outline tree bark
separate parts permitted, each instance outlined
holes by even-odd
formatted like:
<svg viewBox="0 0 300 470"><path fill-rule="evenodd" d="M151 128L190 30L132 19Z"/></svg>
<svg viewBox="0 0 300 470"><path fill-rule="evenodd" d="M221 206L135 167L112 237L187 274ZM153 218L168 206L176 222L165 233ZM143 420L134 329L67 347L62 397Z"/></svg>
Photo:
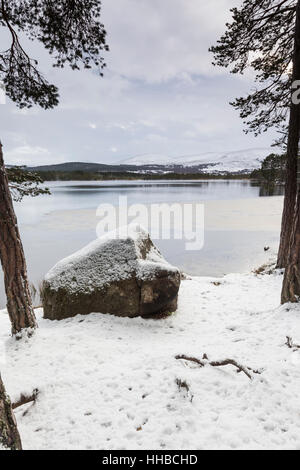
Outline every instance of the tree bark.
<svg viewBox="0 0 300 470"><path fill-rule="evenodd" d="M291 104L288 138L287 153L287 161L284 206L282 220L280 242L277 263L277 268L281 269L286 268L288 263L291 238L293 229L293 219L297 194L297 174L300 128L300 116L299 105ZM300 17L300 2L298 0L295 33L295 41L293 65L293 82L300 79Z"/></svg>
<svg viewBox="0 0 300 470"><path fill-rule="evenodd" d="M284 205L282 217L280 241L277 262L277 269L285 269L288 263L288 258L292 228L292 224L297 194L297 155L298 151L299 131L298 134L298 140L296 134L298 130L294 129L290 131L289 142L287 152L287 164L286 173L285 190ZM292 124L295 120L292 110L291 109L290 121ZM291 130L293 126L290 125Z"/></svg>
<svg viewBox="0 0 300 470"><path fill-rule="evenodd" d="M287 220L287 224L291 224L290 235L288 242L288 257L283 284L282 295L282 303L299 301L300 295L300 190L300 185L297 177L298 159L300 128L300 104L291 103L291 115L289 127L289 148L297 155L296 160L295 178L296 180L296 195L293 215L290 220ZM297 7L296 29L295 36L294 69L294 76L300 78L300 0L298 0Z"/></svg>
<svg viewBox="0 0 300 470"><path fill-rule="evenodd" d="M0 141L0 257L4 275L5 288L7 299L7 309L12 325L12 334L21 333L23 329L28 329L28 333L37 326L36 322L28 283L26 263L22 244L18 228L17 221L9 188L8 181L3 158L2 145Z"/></svg>
<svg viewBox="0 0 300 470"><path fill-rule="evenodd" d="M9 397L7 396L0 374L0 444L6 448L13 450L22 450L22 446L20 436L18 431L16 422Z"/></svg>
<svg viewBox="0 0 300 470"><path fill-rule="evenodd" d="M294 224L292 233L291 238L291 244L289 257L288 262L285 273L283 284L281 300L282 300L282 304L289 302L298 302L300 297L300 195L298 192L297 198L294 217Z"/></svg>

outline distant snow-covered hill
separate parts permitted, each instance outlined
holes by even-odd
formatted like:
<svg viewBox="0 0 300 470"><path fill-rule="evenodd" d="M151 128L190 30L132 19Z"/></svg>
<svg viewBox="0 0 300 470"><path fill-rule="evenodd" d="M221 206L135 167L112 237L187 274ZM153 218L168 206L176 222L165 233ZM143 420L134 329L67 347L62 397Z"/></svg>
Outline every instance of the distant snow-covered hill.
<svg viewBox="0 0 300 470"><path fill-rule="evenodd" d="M164 155L156 154L142 154L144 155L140 155L123 160L119 162L117 162L121 165L137 166L154 165L173 165L176 161L176 159Z"/></svg>
<svg viewBox="0 0 300 470"><path fill-rule="evenodd" d="M73 172L77 171L95 173L112 173L119 172L124 173L128 172L144 174L152 174L163 175L168 173L183 174L199 174L208 173L221 175L229 173L237 175L240 174L249 174L255 169L259 168L261 163L268 154L272 153L271 148L254 148L250 149L227 152L214 152L183 156L179 157L171 157L163 155L151 154L136 156L114 164L110 164L86 162L68 162L60 164L48 165L33 167L27 167L27 170L43 172L49 171L60 172Z"/></svg>
<svg viewBox="0 0 300 470"><path fill-rule="evenodd" d="M133 157L121 162L119 164L138 166L156 165L171 166L194 167L203 167L203 170L210 171L213 169L214 172L238 172L251 171L259 167L261 162L266 156L273 151L269 148L254 148L236 151L226 152L215 152L203 153L196 155L183 156L174 158L163 155L147 154Z"/></svg>

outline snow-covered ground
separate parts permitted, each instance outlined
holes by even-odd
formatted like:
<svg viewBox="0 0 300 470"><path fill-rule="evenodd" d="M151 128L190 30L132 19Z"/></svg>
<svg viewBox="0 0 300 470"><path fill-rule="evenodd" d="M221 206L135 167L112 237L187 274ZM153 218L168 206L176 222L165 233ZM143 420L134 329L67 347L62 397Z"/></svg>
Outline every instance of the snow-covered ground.
<svg viewBox="0 0 300 470"><path fill-rule="evenodd" d="M300 306L279 307L282 275L276 274L257 276L253 274L229 275L222 279L198 278L183 281L180 293L178 312L169 318L157 320L127 319L98 314L77 317L59 322L42 320L42 310L38 311L39 328L33 338L17 342L9 337L10 326L8 317L3 311L0 315L0 342L5 346L6 360L0 365L4 382L12 399L16 401L22 392L29 394L37 387L40 392L37 402L17 409L16 416L25 449L283 449L300 449L300 350L294 352L285 345L286 336L292 336L295 342L300 342ZM263 370L262 375L255 375L252 381L231 366L220 368L208 366L201 368L191 366L175 359L176 354L188 354L201 358L205 352L211 360L232 358L249 367ZM189 391L176 385L178 380L188 383Z"/></svg>

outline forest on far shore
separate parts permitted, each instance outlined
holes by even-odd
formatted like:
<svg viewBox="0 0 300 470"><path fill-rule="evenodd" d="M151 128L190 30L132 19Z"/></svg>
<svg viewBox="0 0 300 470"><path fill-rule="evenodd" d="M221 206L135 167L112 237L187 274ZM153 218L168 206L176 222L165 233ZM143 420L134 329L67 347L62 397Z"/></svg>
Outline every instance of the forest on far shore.
<svg viewBox="0 0 300 470"><path fill-rule="evenodd" d="M164 173L136 172L122 171L118 172L114 171L109 172L105 171L84 171L80 170L74 171L43 171L35 172L41 180L46 181L103 181L126 180L199 180L222 179L234 180L241 179L246 179L257 180L266 184L282 184L285 179L286 155L271 154L263 160L260 168L251 172L245 173L233 173L229 172L215 173L180 173L172 172Z"/></svg>

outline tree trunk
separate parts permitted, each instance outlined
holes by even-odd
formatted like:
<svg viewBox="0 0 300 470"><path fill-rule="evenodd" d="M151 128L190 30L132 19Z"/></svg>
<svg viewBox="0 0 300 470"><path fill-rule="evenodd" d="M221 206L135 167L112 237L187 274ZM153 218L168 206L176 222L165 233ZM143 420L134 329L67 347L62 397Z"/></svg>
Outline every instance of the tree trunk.
<svg viewBox="0 0 300 470"><path fill-rule="evenodd" d="M296 191L296 196L293 214L293 217L286 222L292 227L288 245L288 257L283 284L282 295L282 303L299 301L300 291L300 191L299 182L297 178L297 165L295 170L296 176L296 188L298 183L298 188ZM290 149L297 154L297 164L298 162L299 139L300 131L300 104L293 103L291 106L291 115L289 127L289 141L288 145ZM294 64L294 76L300 77L300 0L298 0L297 11L295 41Z"/></svg>
<svg viewBox="0 0 300 470"><path fill-rule="evenodd" d="M8 184L8 180L3 160L2 145L0 141L0 257L4 275L5 288L7 299L7 309L12 325L12 333L15 334L19 333L26 328L31 330L36 327L36 322L28 284L26 263L22 244L17 224L17 221Z"/></svg>
<svg viewBox="0 0 300 470"><path fill-rule="evenodd" d="M13 450L22 450L21 439L18 431L16 422L9 397L7 396L0 374L0 444L6 448Z"/></svg>
<svg viewBox="0 0 300 470"><path fill-rule="evenodd" d="M288 261L289 248L292 230L292 224L297 194L297 158L298 150L299 132L295 129L289 132L289 142L287 152L287 166L286 171L285 192L284 205L282 217L280 241L277 262L277 268L282 269L286 268ZM295 122L292 109L291 108L290 123ZM292 129L291 124L289 129Z"/></svg>
<svg viewBox="0 0 300 470"><path fill-rule="evenodd" d="M291 104L288 138L287 153L287 163L286 174L285 193L284 206L282 220L280 242L277 263L277 268L283 269L287 267L289 254L290 244L293 227L293 219L297 194L297 177L298 155L299 143L300 121L300 116L299 105ZM298 0L295 34L295 41L293 65L293 82L300 79L300 7L300 3Z"/></svg>
<svg viewBox="0 0 300 470"><path fill-rule="evenodd" d="M298 302L300 295L300 194L298 193L295 211L294 220L294 225L291 238L291 244L289 257L288 264L286 269L283 283L282 294L282 303L293 302Z"/></svg>

